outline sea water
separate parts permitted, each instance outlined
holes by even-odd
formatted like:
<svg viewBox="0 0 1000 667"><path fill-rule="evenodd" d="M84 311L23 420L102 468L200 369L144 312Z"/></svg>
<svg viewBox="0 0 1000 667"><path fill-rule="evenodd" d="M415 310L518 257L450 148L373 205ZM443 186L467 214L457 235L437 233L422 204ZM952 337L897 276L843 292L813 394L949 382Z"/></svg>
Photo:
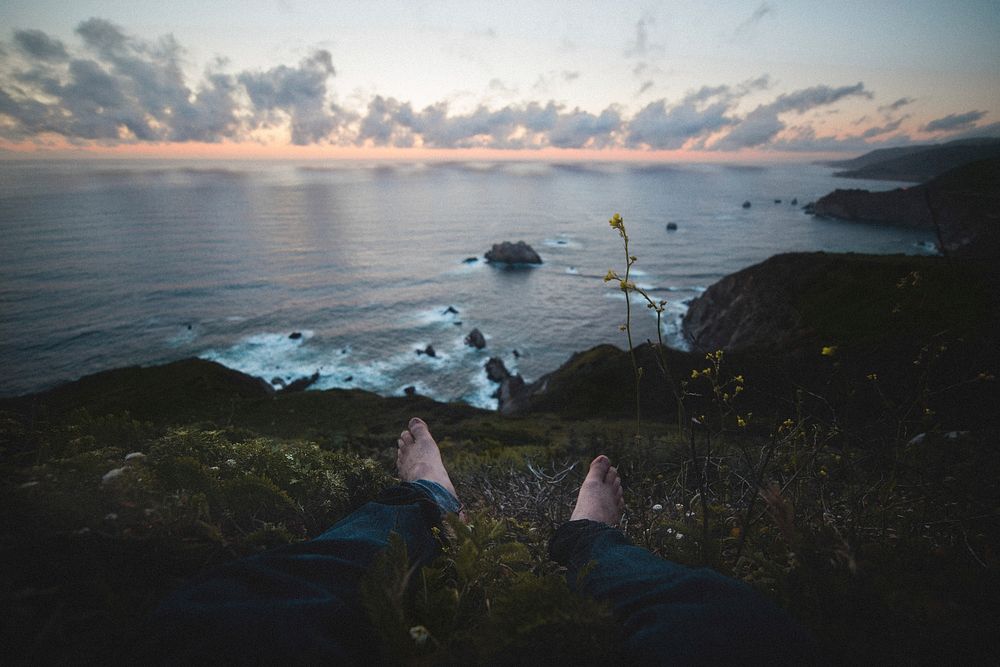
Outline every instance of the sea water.
<svg viewBox="0 0 1000 667"><path fill-rule="evenodd" d="M38 162L0 161L0 388L3 396L35 391L100 370L198 356L266 379L286 382L319 372L314 388L353 387L396 396L409 386L432 398L496 407L483 365L493 355L530 381L558 367L573 353L604 342L623 346L624 295L602 279L609 269L624 272L625 258L619 236L606 222L615 211L623 214L631 240L635 282L668 304L662 331L667 343L683 348L678 322L688 303L720 277L785 251L814 251L921 254L934 252L931 232L813 218L800 207L839 186L890 190L897 183L836 180L826 167L799 164L753 166L511 162L414 163L166 162ZM534 268L502 268L481 260L492 244L506 240L529 242L545 262ZM642 306L634 314L635 339L656 339L656 319ZM483 333L488 344L480 351L462 342L474 327ZM416 353L432 344L436 357Z"/></svg>

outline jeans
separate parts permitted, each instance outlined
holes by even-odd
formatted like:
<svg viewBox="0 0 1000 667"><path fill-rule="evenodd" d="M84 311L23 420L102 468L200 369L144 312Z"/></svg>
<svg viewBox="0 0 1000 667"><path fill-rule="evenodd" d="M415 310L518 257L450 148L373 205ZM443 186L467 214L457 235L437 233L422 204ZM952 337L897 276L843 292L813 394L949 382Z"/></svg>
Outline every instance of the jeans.
<svg viewBox="0 0 1000 667"><path fill-rule="evenodd" d="M396 532L404 539L412 564L428 565L439 552L430 528L440 522L443 512L458 512L461 504L438 483L420 480L395 486L312 540L235 561L197 578L163 602L155 612L141 650L143 660L168 664L201 663L244 664L358 663L377 660L377 641L361 603L359 584L375 557L387 546L390 533ZM592 521L572 521L558 529L550 544L552 556L567 567L570 583L586 594L609 601L625 632L624 658L630 662L675 664L727 661L782 663L807 654L809 638L782 612L742 584L707 570L692 570L661 559L629 543L620 531ZM577 581L579 569L592 560L596 562L583 581Z"/></svg>

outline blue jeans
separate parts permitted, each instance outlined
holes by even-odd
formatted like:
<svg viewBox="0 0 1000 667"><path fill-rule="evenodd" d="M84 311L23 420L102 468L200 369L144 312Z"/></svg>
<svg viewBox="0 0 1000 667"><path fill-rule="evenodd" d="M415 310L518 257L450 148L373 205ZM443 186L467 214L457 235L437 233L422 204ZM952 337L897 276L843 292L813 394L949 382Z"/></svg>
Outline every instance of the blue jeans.
<svg viewBox="0 0 1000 667"><path fill-rule="evenodd" d="M249 664L354 663L376 660L377 641L360 601L359 584L375 557L387 546L390 532L403 536L412 564L429 564L439 552L431 528L440 522L443 512L457 512L461 505L447 490L433 482L421 480L395 486L312 540L229 563L198 578L163 602L154 614L142 651L145 658L172 664L217 662ZM626 660L650 663L708 662L719 659L750 661L766 656L771 664L790 661L808 648L808 638L785 614L744 585L707 570L692 570L663 560L629 543L621 532L593 521L572 521L558 529L549 545L554 558L568 567L569 580L583 592L609 601L624 627ZM591 560L596 561L583 582L576 579L580 568Z"/></svg>

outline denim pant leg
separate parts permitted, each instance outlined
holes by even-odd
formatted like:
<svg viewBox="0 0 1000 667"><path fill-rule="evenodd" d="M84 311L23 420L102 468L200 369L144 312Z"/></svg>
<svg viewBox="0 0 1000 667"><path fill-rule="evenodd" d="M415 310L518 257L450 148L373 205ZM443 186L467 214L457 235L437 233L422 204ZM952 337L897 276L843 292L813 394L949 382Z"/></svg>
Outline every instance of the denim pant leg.
<svg viewBox="0 0 1000 667"><path fill-rule="evenodd" d="M143 643L142 654L157 663L200 663L216 660L226 664L281 664L351 662L377 657L374 636L361 601L359 585L372 561L387 545L392 531L404 538L411 563L427 564L437 555L437 544L430 528L441 521L442 512L456 512L461 508L457 499L437 483L421 480L391 488L314 539L235 561L198 578L163 602L153 615L149 639Z"/></svg>
<svg viewBox="0 0 1000 667"><path fill-rule="evenodd" d="M634 545L618 530L598 522L580 520L569 522L558 529L549 544L552 558L567 567L569 583L580 592L610 603L616 617L621 624L628 660L640 664L814 664L817 660L812 640L787 614L744 584L708 569L689 568L660 558ZM581 569L589 564L590 568L578 579Z"/></svg>

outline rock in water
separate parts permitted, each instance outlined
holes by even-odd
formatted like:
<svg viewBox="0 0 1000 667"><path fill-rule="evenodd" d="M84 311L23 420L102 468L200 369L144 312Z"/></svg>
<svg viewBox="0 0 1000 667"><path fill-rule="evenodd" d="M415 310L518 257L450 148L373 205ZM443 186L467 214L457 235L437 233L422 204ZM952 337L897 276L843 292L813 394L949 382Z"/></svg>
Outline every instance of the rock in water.
<svg viewBox="0 0 1000 667"><path fill-rule="evenodd" d="M443 314L458 314L458 310L452 306L448 306L442 313Z"/></svg>
<svg viewBox="0 0 1000 667"><path fill-rule="evenodd" d="M485 253L486 260L492 263L521 264L541 264L542 260L535 250L522 240L515 243L505 241L499 244L493 244L490 250Z"/></svg>
<svg viewBox="0 0 1000 667"><path fill-rule="evenodd" d="M468 264L476 263L479 261L478 257L468 257L462 261L465 263Z"/></svg>
<svg viewBox="0 0 1000 667"><path fill-rule="evenodd" d="M481 349L486 346L486 342L482 333L476 327L466 336L464 341L466 345L474 347L477 349Z"/></svg>
<svg viewBox="0 0 1000 667"><path fill-rule="evenodd" d="M797 198L793 198L790 203L790 205L795 206L799 205L798 204L798 202Z"/></svg>
<svg viewBox="0 0 1000 667"><path fill-rule="evenodd" d="M422 350L419 349L415 351L418 355L425 354L430 357L437 357L436 352L433 346L429 344L426 348Z"/></svg>
<svg viewBox="0 0 1000 667"><path fill-rule="evenodd" d="M669 222L666 226L666 230L669 231L675 231L679 228L678 227L677 223L673 222Z"/></svg>
<svg viewBox="0 0 1000 667"><path fill-rule="evenodd" d="M488 377L491 381L499 383L511 376L510 372L506 368L502 360L497 357L492 357L485 363L485 369Z"/></svg>
<svg viewBox="0 0 1000 667"><path fill-rule="evenodd" d="M744 201L741 208L748 209L751 207L751 202L749 201Z"/></svg>
<svg viewBox="0 0 1000 667"><path fill-rule="evenodd" d="M294 340L298 340L303 338L303 334L300 332L293 332L289 335L289 339Z"/></svg>
<svg viewBox="0 0 1000 667"><path fill-rule="evenodd" d="M410 385L412 386L408 386L404 387L404 393L407 397L411 397L416 395L416 390L415 386Z"/></svg>
<svg viewBox="0 0 1000 667"><path fill-rule="evenodd" d="M282 392L286 393L303 391L304 390L319 380L320 374L318 371L307 378L300 378L293 381L285 386Z"/></svg>

